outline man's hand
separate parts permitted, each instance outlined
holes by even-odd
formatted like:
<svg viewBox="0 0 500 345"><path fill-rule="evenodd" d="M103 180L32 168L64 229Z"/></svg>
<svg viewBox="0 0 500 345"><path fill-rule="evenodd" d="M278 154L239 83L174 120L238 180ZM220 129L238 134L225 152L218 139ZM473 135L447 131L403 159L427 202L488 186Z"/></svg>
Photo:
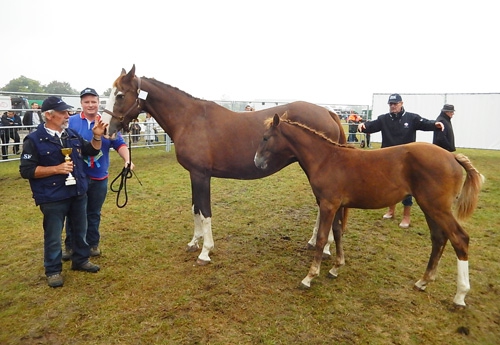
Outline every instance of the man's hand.
<svg viewBox="0 0 500 345"><path fill-rule="evenodd" d="M93 135L97 138L100 138L105 132L108 126L109 125L100 120L97 120L97 122L94 126L92 130L93 131Z"/></svg>
<svg viewBox="0 0 500 345"><path fill-rule="evenodd" d="M436 127L441 129L441 131L444 131L445 127L443 123L441 122L436 122L435 125Z"/></svg>

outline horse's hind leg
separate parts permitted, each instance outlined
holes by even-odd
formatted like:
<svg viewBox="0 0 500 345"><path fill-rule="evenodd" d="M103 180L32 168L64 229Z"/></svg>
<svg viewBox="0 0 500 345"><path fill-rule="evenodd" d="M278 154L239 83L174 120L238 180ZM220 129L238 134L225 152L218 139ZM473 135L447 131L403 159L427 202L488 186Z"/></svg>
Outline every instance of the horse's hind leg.
<svg viewBox="0 0 500 345"><path fill-rule="evenodd" d="M432 247L431 253L427 267L422 279L421 279L415 283L415 287L423 292L426 288L428 283L432 282L436 279L438 265L446 244L447 239L444 233L436 222L425 213L426 220L430 230L431 235Z"/></svg>
<svg viewBox="0 0 500 345"><path fill-rule="evenodd" d="M336 278L338 275L338 269L344 265L345 265L345 260L342 241L343 235L343 221L345 221L344 216L344 208L339 208L335 216L332 227L336 248L336 255L333 266L329 272L329 278ZM330 235L329 240L330 242Z"/></svg>
<svg viewBox="0 0 500 345"><path fill-rule="evenodd" d="M427 282L434 280L438 263L443 251L447 239L449 239L454 249L457 256L457 291L453 301L457 306L465 306L465 296L470 289L468 263L468 253L469 237L451 213L438 216L436 221L425 215L431 231L431 238L433 242L433 251L426 271L423 278L414 285L421 290L425 289ZM440 246L434 242L438 243L442 242L442 247L437 257L433 257L436 248Z"/></svg>

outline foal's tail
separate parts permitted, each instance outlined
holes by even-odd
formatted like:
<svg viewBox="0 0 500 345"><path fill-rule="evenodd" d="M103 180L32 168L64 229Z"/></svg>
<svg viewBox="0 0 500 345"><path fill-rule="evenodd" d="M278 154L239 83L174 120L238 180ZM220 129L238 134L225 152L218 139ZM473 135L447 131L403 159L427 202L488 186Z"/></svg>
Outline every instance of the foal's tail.
<svg viewBox="0 0 500 345"><path fill-rule="evenodd" d="M479 193L484 182L484 176L476 169L465 155L456 153L455 158L462 166L466 171L466 178L457 202L457 217L460 219L465 219L472 215L477 206Z"/></svg>

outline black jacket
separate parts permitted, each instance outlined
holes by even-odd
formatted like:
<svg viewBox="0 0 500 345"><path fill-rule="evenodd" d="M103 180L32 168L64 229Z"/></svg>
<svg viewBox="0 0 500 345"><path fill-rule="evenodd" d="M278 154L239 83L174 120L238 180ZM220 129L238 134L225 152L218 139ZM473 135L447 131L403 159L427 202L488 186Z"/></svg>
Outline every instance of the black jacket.
<svg viewBox="0 0 500 345"><path fill-rule="evenodd" d="M433 144L435 144L451 152L456 151L455 144L453 126L452 128L451 118L442 111L435 121L443 123L445 127L443 131L438 130L434 132L433 140Z"/></svg>
<svg viewBox="0 0 500 345"><path fill-rule="evenodd" d="M22 122L23 125L28 126L29 126L33 125L33 113L36 113L36 115L34 115L39 117L39 123L44 123L44 122L41 115L41 111L27 111L24 116Z"/></svg>
<svg viewBox="0 0 500 345"><path fill-rule="evenodd" d="M418 114L406 112L403 107L402 112L396 113L389 113L381 115L376 119L365 123L366 129L362 132L369 133L373 133L381 131L382 135L382 143L381 147L387 147L404 144L416 141L416 130L431 131L436 130L435 123L436 121L424 119Z"/></svg>

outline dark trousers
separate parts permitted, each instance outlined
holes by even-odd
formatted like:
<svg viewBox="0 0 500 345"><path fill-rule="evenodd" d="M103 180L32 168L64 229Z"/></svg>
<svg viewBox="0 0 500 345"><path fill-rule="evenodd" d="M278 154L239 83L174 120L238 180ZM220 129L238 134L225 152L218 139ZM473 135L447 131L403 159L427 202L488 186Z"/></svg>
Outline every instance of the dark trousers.
<svg viewBox="0 0 500 345"><path fill-rule="evenodd" d="M20 137L17 129L9 129L5 128L0 132L2 144L8 144L11 138L12 139L13 139L15 144L13 146L13 152L14 154L18 154L20 145L19 146L20 141ZM6 145L2 147L2 157L4 160L8 158L8 146Z"/></svg>
<svg viewBox="0 0 500 345"><path fill-rule="evenodd" d="M71 258L73 265L79 266L84 264L88 261L90 253L90 248L86 241L87 221L86 210L87 200L87 196L83 195L55 202L45 203L40 205L40 209L43 214L44 244L44 260L45 272L47 276L62 272L62 249L61 244L62 240L61 236L65 218L67 216L71 218L72 243L73 254Z"/></svg>

